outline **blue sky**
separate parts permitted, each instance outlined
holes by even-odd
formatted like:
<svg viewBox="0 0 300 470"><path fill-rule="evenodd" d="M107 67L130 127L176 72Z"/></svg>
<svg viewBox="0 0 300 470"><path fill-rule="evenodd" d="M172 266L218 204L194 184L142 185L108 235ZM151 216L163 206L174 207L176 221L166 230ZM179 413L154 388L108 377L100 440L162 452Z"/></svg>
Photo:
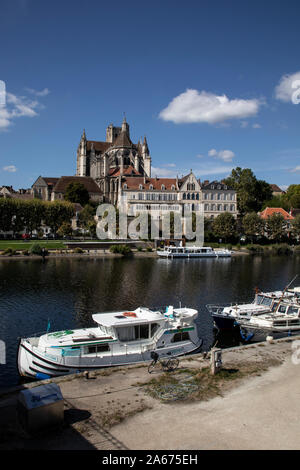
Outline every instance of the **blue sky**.
<svg viewBox="0 0 300 470"><path fill-rule="evenodd" d="M299 27L300 2L291 0L266 2L250 0L164 2L71 0L1 0L1 46L0 79L6 84L6 102L0 106L0 185L12 185L16 188L29 187L39 175L48 176L73 175L76 170L76 150L83 128L90 140L105 140L105 130L108 124L121 125L124 111L130 125L131 137L134 142L146 134L152 158L153 175L166 176L182 175L192 169L202 179L223 179L237 166L252 168L257 177L282 186L300 183L300 143L299 138L300 90Z"/></svg>

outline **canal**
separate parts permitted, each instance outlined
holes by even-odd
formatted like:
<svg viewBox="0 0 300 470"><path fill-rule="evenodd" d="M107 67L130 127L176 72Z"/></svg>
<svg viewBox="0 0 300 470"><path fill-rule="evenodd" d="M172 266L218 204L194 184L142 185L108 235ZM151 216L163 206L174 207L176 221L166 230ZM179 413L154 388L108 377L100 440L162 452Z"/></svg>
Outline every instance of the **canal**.
<svg viewBox="0 0 300 470"><path fill-rule="evenodd" d="M87 259L55 258L49 259L44 263L40 260L0 260L0 341L5 343L6 363L0 365L0 387L12 386L19 383L16 361L18 338L45 332L49 321L51 331L92 326L91 315L97 312L134 309L141 305L145 306L180 305L199 309L198 327L200 334L204 341L204 349L208 349L214 342L213 323L205 305L211 303L246 302L253 300L255 286L267 291L281 289L300 271L300 256L248 256L235 256L230 259L184 259L170 260L151 258L103 258Z"/></svg>

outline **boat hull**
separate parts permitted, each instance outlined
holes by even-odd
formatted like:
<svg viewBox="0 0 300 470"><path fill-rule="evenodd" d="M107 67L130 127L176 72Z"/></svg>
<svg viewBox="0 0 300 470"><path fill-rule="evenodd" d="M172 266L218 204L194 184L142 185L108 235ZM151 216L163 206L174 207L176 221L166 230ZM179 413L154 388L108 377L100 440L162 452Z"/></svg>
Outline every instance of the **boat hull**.
<svg viewBox="0 0 300 470"><path fill-rule="evenodd" d="M294 336L298 336L300 333L300 328L291 330L282 330L271 328L262 328L252 327L248 325L244 326L241 326L241 330L245 333L243 334L252 335L253 335L251 339L251 340L259 342L260 341L265 341L268 336L275 338L273 339L278 339L286 337Z"/></svg>
<svg viewBox="0 0 300 470"><path fill-rule="evenodd" d="M18 351L18 372L22 376L39 379L40 378L48 378L76 373L88 370L93 370L106 367L121 366L146 362L151 360L151 353L154 349L158 353L160 357L166 357L179 356L192 353L200 349L202 345L203 341L200 337L196 343L189 342L186 344L176 344L163 348L152 349L142 352L133 352L116 356L90 357L85 356L79 357L57 357L41 351L36 347L32 346L28 340L24 339L20 340Z"/></svg>

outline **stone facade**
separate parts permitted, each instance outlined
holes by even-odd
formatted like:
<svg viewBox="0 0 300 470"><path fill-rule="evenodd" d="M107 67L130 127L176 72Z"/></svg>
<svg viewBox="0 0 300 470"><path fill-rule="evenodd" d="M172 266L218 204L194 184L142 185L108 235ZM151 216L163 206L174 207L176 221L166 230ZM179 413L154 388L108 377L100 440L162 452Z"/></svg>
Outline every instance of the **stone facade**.
<svg viewBox="0 0 300 470"><path fill-rule="evenodd" d="M146 138L136 144L132 143L130 136L129 126L124 117L122 127L114 127L111 123L106 130L106 142L87 140L84 130L77 150L77 165L76 176L90 176L96 181L103 195L104 201L116 204L118 199L120 184L120 177L124 176L151 177L151 159Z"/></svg>
<svg viewBox="0 0 300 470"><path fill-rule="evenodd" d="M202 191L202 200L204 207L204 213L205 217L212 219L216 217L223 212L229 212L236 218L238 214L237 203L237 195L236 191L223 183L218 181L208 182L205 181L202 185L201 189Z"/></svg>

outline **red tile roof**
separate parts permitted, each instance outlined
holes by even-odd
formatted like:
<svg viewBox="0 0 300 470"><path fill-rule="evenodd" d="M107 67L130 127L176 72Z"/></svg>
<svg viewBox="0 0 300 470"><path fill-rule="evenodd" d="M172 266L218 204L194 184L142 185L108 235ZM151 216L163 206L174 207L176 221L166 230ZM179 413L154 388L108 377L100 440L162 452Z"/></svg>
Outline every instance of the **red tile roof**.
<svg viewBox="0 0 300 470"><path fill-rule="evenodd" d="M102 193L99 187L96 183L93 178L89 177L71 176L62 176L58 181L55 186L53 190L54 192L59 193L64 193L67 187L70 183L78 182L84 185L86 189L87 189L89 193Z"/></svg>
<svg viewBox="0 0 300 470"><path fill-rule="evenodd" d="M131 166L125 167L124 166L123 173L124 176L141 175L134 167L130 165ZM118 167L114 168L111 168L109 171L109 176L119 176L120 174L120 168Z"/></svg>
<svg viewBox="0 0 300 470"><path fill-rule="evenodd" d="M277 192L284 193L284 192L278 185L274 184L270 184L271 188L272 188L272 192Z"/></svg>
<svg viewBox="0 0 300 470"><path fill-rule="evenodd" d="M174 184L175 190L177 187L176 178L150 178L146 177L144 180L144 177L126 177L122 182L122 188L127 183L127 189L136 190L140 189L140 185L142 185L143 189L150 189L150 185L152 185L154 190L161 190L161 186L164 185L166 190L171 190Z"/></svg>
<svg viewBox="0 0 300 470"><path fill-rule="evenodd" d="M283 216L285 220L292 220L295 218L292 216L286 211L282 208L271 208L267 207L265 210L260 213L260 217L264 219L266 219L274 214L279 214Z"/></svg>

